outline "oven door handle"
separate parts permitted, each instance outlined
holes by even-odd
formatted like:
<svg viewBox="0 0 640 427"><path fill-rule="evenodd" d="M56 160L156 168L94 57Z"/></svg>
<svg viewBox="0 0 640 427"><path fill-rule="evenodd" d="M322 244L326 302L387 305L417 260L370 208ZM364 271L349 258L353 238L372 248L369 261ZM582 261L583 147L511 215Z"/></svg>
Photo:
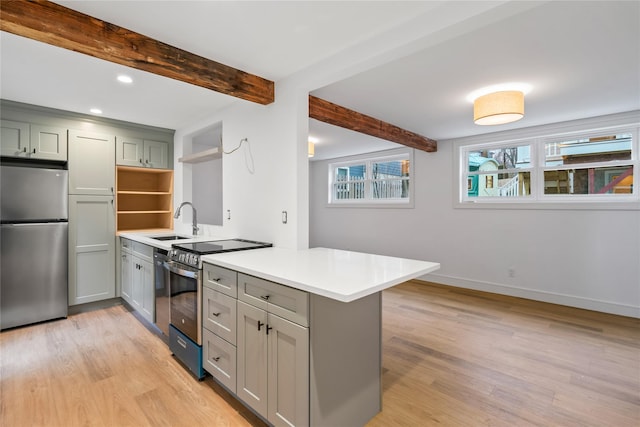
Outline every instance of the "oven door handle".
<svg viewBox="0 0 640 427"><path fill-rule="evenodd" d="M189 270L179 267L178 264L172 261L163 261L163 267L167 270L173 273L189 278L198 279L199 277L199 272L197 271Z"/></svg>

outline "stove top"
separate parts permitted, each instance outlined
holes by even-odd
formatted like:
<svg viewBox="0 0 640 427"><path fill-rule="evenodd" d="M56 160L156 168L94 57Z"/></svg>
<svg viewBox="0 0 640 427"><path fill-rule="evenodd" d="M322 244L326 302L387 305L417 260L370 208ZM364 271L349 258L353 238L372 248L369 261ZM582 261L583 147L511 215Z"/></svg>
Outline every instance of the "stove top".
<svg viewBox="0 0 640 427"><path fill-rule="evenodd" d="M184 243L178 243L172 244L172 248L179 249L195 254L202 255L224 252L270 247L273 245L269 243L238 239L230 239L228 240L206 241L202 242Z"/></svg>
<svg viewBox="0 0 640 427"><path fill-rule="evenodd" d="M228 239L224 240L209 241L186 243L174 243L170 252L170 258L175 261L185 264L200 268L202 267L201 256L210 254L246 250L271 247L271 243L262 242L240 239Z"/></svg>

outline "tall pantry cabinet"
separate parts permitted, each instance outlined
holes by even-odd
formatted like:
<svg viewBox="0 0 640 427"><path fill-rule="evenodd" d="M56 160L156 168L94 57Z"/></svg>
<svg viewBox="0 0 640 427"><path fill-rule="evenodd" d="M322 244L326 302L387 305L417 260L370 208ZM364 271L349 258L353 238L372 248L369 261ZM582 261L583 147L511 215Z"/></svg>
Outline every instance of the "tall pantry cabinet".
<svg viewBox="0 0 640 427"><path fill-rule="evenodd" d="M115 213L114 198L115 176L115 136L84 131L70 130L69 135L69 280L69 305L81 304L115 297Z"/></svg>

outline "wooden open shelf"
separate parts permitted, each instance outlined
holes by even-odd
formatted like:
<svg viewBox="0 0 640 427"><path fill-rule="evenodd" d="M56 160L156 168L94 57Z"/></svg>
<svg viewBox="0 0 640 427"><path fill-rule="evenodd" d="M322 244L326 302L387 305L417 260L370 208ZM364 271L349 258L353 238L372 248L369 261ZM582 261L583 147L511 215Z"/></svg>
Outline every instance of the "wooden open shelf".
<svg viewBox="0 0 640 427"><path fill-rule="evenodd" d="M173 201L173 171L171 170L118 166L116 172L117 217L116 222L116 232L128 231L173 229L173 215L172 211Z"/></svg>

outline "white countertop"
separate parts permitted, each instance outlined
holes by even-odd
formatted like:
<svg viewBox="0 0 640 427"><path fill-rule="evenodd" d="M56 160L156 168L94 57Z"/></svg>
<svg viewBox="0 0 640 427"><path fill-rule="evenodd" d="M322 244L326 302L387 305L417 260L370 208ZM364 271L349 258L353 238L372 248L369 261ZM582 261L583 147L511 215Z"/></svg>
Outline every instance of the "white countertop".
<svg viewBox="0 0 640 427"><path fill-rule="evenodd" d="M436 270L441 267L438 263L325 248L315 248L304 250L285 249L273 247L253 250L224 253L203 256L203 261L276 282L343 302L350 302Z"/></svg>
<svg viewBox="0 0 640 427"><path fill-rule="evenodd" d="M203 261L224 267L343 302L350 302L440 269L439 263L325 248L317 248L298 250L273 247L267 248L207 255L202 257ZM121 232L120 237L129 239L158 248L169 250L172 244L179 242L184 243L225 239L229 237L209 236L191 236L184 234L166 231L162 232ZM176 234L188 238L177 240L154 240L152 236L166 236Z"/></svg>

